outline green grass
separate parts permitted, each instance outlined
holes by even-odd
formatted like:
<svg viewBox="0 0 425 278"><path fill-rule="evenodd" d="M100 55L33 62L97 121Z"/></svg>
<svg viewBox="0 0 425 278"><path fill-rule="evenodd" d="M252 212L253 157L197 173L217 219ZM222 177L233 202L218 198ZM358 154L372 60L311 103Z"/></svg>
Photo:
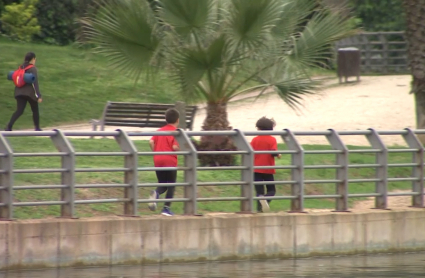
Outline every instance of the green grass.
<svg viewBox="0 0 425 278"><path fill-rule="evenodd" d="M55 150L48 138L40 138L30 137L22 138L12 137L8 139L15 152L50 152ZM70 139L76 151L81 152L100 151L105 152L120 151L114 140L108 139ZM56 157L16 157L14 161L15 169L60 168L60 158ZM61 191L54 189L39 190L31 189L29 190L15 190L15 201L23 202L30 201L48 201L59 200ZM30 185L55 185L60 184L60 174L54 173L46 174L15 174L15 186ZM82 217L117 214L122 214L123 210L122 204L111 204L77 205L77 216ZM90 184L123 183L123 173L76 173L76 184ZM38 218L59 216L60 212L59 206L40 206L36 207L15 207L15 218ZM76 157L77 168L123 167L123 157ZM123 196L123 189L112 189L76 189L76 199L119 198ZM198 188L198 197L227 197L240 195L240 186L209 186ZM240 171L198 171L198 181L237 181L240 177ZM240 211L239 202L203 202L199 204L199 213L212 212L235 212ZM305 170L305 180L335 179L335 170L327 169L316 169L314 170ZM323 154L306 154L305 159L305 165L335 164L335 156ZM335 184L306 184L305 189L305 194L333 194L335 190ZM334 199L329 199L305 200L305 208L334 208ZM361 169L349 169L349 179L374 178L374 169L365 168ZM369 193L374 192L374 183L358 183L349 185L349 193ZM375 163L375 158L374 154L350 154L350 164ZM391 153L389 157L389 163L396 163L411 162L411 154ZM407 177L411 175L411 168L389 168L389 177ZM145 183L156 182L155 173L141 171L139 175L139 183ZM271 203L272 211L288 210L290 202L277 200ZM408 189L412 185L408 182L390 182L388 190L399 189ZM290 170L278 170L275 176L276 180L291 180ZM139 167L145 167L152 166L152 157L139 156ZM290 195L290 187L287 185L277 185L277 195ZM139 151L149 151L148 142L144 140L134 141ZM290 155L284 155L282 159L276 160L278 165L290 165ZM315 145L305 145L305 149L323 150L331 148L329 146ZM140 204L139 213L144 215L153 214L146 209L146 204ZM173 203L173 210L177 213L182 213L182 203ZM146 198L150 188L140 188L140 198ZM183 197L182 187L178 187L176 191L176 197ZM182 181L184 173L178 172L178 181ZM285 145L281 144L278 149L286 149ZM356 200L350 199L350 205ZM360 147L348 146L352 149Z"/></svg>
<svg viewBox="0 0 425 278"><path fill-rule="evenodd" d="M78 49L71 46L63 47L12 42L0 37L0 75L2 79L0 83L0 128L4 128L16 106L13 83L5 78L8 72L16 69L22 61L25 54L29 51L35 52L37 56L37 65L39 72L40 89L43 96L43 102L40 106L41 122L42 127L55 126L66 123L87 122L92 118L99 118L106 101L123 101L151 103L174 103L177 99L176 88L167 80L163 74L158 74L154 82L147 82L140 80L136 85L134 80L126 76L125 72L121 73L111 70L103 57L93 54L88 50ZM32 119L29 107L15 125L14 129L32 128Z"/></svg>

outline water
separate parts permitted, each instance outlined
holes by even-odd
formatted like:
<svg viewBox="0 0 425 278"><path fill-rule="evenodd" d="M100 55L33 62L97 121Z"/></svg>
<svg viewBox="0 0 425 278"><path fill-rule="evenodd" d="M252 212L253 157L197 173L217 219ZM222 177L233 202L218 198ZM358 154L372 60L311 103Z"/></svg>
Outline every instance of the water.
<svg viewBox="0 0 425 278"><path fill-rule="evenodd" d="M425 253L406 253L404 254L395 254L315 258L292 260L241 261L235 262L223 262L180 264L171 264L136 266L125 266L78 268L68 268L32 271L22 271L0 272L0 278L77 278L150 278L245 278L306 277L324 277L328 278L341 277L347 278L374 277L398 277L402 278L413 277L425 277Z"/></svg>

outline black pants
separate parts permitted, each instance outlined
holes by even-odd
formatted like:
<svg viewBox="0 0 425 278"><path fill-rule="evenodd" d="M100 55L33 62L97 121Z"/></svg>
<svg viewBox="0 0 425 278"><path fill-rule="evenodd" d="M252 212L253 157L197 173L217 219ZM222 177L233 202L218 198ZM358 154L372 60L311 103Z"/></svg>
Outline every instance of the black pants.
<svg viewBox="0 0 425 278"><path fill-rule="evenodd" d="M177 176L177 172L176 170L173 170L169 171L156 171L156 175L158 180L158 183L175 183L176 181ZM173 186L159 186L161 187L157 187L156 192L160 195L166 192L166 199L172 199L174 195L175 187ZM171 207L171 202L165 202L165 206Z"/></svg>
<svg viewBox="0 0 425 278"><path fill-rule="evenodd" d="M27 103L29 103L33 114L33 121L35 129L40 129L39 120L39 113L38 102L26 96L19 96L17 97L16 98L17 104L17 108L13 115L12 116L8 124L7 128L11 130L13 126L16 121L23 113L26 107Z"/></svg>
<svg viewBox="0 0 425 278"><path fill-rule="evenodd" d="M256 184L255 186L256 194L257 198L259 195L268 196L274 196L276 192L276 189L274 184L268 184L264 185L260 184ZM254 181L274 181L274 177L273 174L258 173L254 172ZM262 207L259 201L257 203L257 208L260 212ZM268 203L272 202L270 201L272 200L267 200ZM266 194L265 192L265 186L267 190Z"/></svg>

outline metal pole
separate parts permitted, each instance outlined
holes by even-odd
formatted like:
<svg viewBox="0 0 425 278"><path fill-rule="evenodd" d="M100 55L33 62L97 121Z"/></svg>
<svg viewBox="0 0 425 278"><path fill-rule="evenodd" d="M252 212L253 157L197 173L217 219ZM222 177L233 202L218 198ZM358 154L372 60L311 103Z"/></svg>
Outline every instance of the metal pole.
<svg viewBox="0 0 425 278"><path fill-rule="evenodd" d="M241 187L241 197L247 198L241 201L241 213L253 213L253 192L254 188L253 184L254 180L253 176L254 168L254 155L253 150L250 144L247 140L243 132L237 129L236 130L236 135L230 136L232 140L236 146L239 150L247 151L249 153L242 154L241 165L247 168L241 171L241 179L244 183Z"/></svg>
<svg viewBox="0 0 425 278"><path fill-rule="evenodd" d="M6 205L0 207L0 220L12 220L13 216L13 150L9 145L5 137L0 133L0 152L6 156L0 156L0 170L6 171L4 173L0 173L0 187L4 187L4 189L0 189L0 202Z"/></svg>
<svg viewBox="0 0 425 278"><path fill-rule="evenodd" d="M114 137L116 141L120 147L122 151L131 153L124 157L124 167L132 170L124 172L124 183L131 186L124 188L124 198L129 199L129 201L124 202L124 216L137 216L138 214L138 157L138 153L137 149L131 140L125 132L121 130L116 130L120 133Z"/></svg>
<svg viewBox="0 0 425 278"><path fill-rule="evenodd" d="M297 140L293 133L289 129L285 129L286 134L281 136L289 149L297 152L291 155L291 164L297 167L291 170L291 174L292 180L296 182L291 186L291 194L297 198L291 200L291 212L303 212L304 206L304 150Z"/></svg>
<svg viewBox="0 0 425 278"><path fill-rule="evenodd" d="M380 180L376 182L375 188L376 186L375 192L381 195L375 197L375 208L380 209L387 209L388 203L387 197L388 189L388 150L375 129L370 128L370 133L366 135L366 137L373 149L378 149L381 151L376 154L376 164L380 165L376 170L376 178Z"/></svg>
<svg viewBox="0 0 425 278"><path fill-rule="evenodd" d="M339 150L343 152L336 155L336 165L340 165L343 167L336 169L336 179L341 181L336 184L336 193L342 197L336 198L336 211L343 212L348 210L348 166L349 162L348 157L348 149L341 139L337 132L330 128L331 134L325 136L334 150Z"/></svg>
<svg viewBox="0 0 425 278"><path fill-rule="evenodd" d="M424 207L424 148L420 141L411 129L407 128L408 133L402 135L404 139L408 145L410 149L418 149L418 151L412 154L412 162L418 165L412 168L412 176L418 179L412 182L412 192L419 194L412 197L412 206L421 208Z"/></svg>
<svg viewBox="0 0 425 278"><path fill-rule="evenodd" d="M67 171L61 173L61 184L66 186L66 188L61 189L61 201L67 202L61 206L61 217L74 218L75 214L75 156L75 152L73 147L63 132L59 130L55 130L56 134L50 137L53 143L59 152L64 152L68 154L61 157L61 163L63 169L67 169Z"/></svg>
<svg viewBox="0 0 425 278"><path fill-rule="evenodd" d="M197 151L192 143L190 138L183 129L178 129L179 133L175 138L179 144L181 151L189 151L190 154L184 156L184 166L190 168L184 171L184 182L190 184L184 187L184 198L188 198L190 201L184 203L184 215L197 215L197 164L198 160L197 155Z"/></svg>

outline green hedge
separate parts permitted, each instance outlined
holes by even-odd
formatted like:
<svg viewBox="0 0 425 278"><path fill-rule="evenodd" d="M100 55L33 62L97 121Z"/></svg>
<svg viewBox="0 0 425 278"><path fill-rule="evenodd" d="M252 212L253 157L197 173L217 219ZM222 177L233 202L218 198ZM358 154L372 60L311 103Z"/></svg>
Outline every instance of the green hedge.
<svg viewBox="0 0 425 278"><path fill-rule="evenodd" d="M366 31L401 31L405 30L405 15L403 7L403 0L350 0L350 4L352 8L354 14L357 18L361 20L361 27Z"/></svg>

